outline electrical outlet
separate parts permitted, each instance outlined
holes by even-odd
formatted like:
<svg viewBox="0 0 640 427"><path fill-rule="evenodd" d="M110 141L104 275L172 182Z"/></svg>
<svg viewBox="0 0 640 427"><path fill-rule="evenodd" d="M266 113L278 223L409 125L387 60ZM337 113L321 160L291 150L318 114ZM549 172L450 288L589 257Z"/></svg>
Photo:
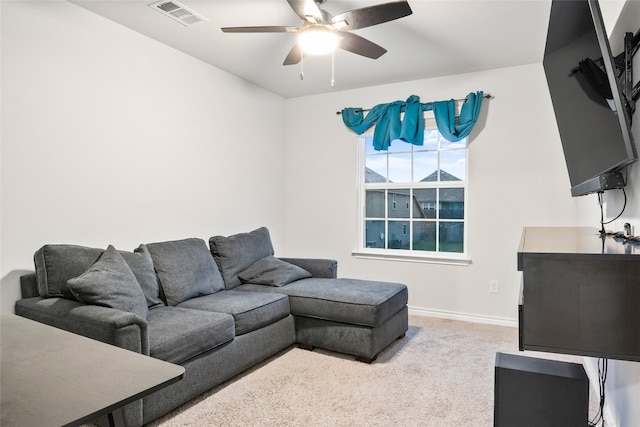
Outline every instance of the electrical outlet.
<svg viewBox="0 0 640 427"><path fill-rule="evenodd" d="M489 292L492 293L496 294L499 293L499 281L494 279L491 279L489 283Z"/></svg>

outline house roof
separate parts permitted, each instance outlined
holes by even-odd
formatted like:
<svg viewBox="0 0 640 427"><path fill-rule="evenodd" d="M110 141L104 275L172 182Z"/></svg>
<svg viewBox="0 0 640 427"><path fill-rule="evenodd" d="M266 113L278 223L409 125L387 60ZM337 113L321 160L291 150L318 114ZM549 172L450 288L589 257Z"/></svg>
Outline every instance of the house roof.
<svg viewBox="0 0 640 427"><path fill-rule="evenodd" d="M443 170L440 170L440 180L443 181L462 181L459 178ZM435 170L434 172L421 180L420 182L433 182L437 181L438 175L438 170Z"/></svg>
<svg viewBox="0 0 640 427"><path fill-rule="evenodd" d="M383 183L387 182L386 177L367 167L365 167L365 183ZM461 181L461 179L443 170L440 170L440 181ZM437 181L438 175L438 169L426 177L419 182L433 182Z"/></svg>
<svg viewBox="0 0 640 427"><path fill-rule="evenodd" d="M365 183L383 183L387 182L386 177L383 176L373 170L369 168L365 167Z"/></svg>

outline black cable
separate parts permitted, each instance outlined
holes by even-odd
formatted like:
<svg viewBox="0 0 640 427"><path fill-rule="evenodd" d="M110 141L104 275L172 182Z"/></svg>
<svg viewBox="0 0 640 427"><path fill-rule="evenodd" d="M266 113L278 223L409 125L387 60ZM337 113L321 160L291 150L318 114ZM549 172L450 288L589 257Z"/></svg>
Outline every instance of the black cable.
<svg viewBox="0 0 640 427"><path fill-rule="evenodd" d="M588 427L596 427L598 423L602 423L602 427L606 426L605 425L604 413L605 399L605 387L608 369L608 359L604 358L600 358L598 362L599 389L600 395L599 410L593 420L588 423Z"/></svg>
<svg viewBox="0 0 640 427"><path fill-rule="evenodd" d="M604 220L603 199L603 193L604 192L600 191L597 193L598 201L598 202L600 206L600 222L601 226L600 235L603 239L606 235L606 231L604 227Z"/></svg>
<svg viewBox="0 0 640 427"><path fill-rule="evenodd" d="M627 197L626 192L624 188L621 188L622 191L624 196L624 201L622 209L618 215L613 219L607 222L603 223L604 224L609 224L621 217L624 212L626 208L627 201Z"/></svg>
<svg viewBox="0 0 640 427"><path fill-rule="evenodd" d="M624 212L626 208L627 201L627 197L625 189L621 187L624 197L624 201L623 206L620 212L616 217L609 221L605 222L604 221L603 198L603 194L602 190L597 193L598 197L598 201L600 206L600 210L601 216L600 220L601 228L600 232L601 236L605 236L606 232L604 226L605 224L609 224L621 217Z"/></svg>

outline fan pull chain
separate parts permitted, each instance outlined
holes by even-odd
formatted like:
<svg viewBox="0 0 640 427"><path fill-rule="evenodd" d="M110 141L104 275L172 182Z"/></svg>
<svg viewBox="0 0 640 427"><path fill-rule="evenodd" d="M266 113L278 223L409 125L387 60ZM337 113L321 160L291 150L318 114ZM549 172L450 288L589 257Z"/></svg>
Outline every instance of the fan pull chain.
<svg viewBox="0 0 640 427"><path fill-rule="evenodd" d="M335 83L335 48L331 53L332 58L331 69L331 87L334 87Z"/></svg>
<svg viewBox="0 0 640 427"><path fill-rule="evenodd" d="M304 80L304 65L303 67L304 61L304 55L301 51L301 58L300 65L301 63L300 74L300 80Z"/></svg>

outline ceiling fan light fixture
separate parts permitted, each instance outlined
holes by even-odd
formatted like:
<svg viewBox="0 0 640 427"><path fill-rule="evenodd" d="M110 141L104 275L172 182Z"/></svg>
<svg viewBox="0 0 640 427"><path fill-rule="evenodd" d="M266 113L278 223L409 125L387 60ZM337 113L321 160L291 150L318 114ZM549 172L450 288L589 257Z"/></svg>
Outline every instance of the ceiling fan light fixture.
<svg viewBox="0 0 640 427"><path fill-rule="evenodd" d="M335 32L322 27L309 27L300 32L298 39L298 44L304 53L310 55L321 55L330 53L335 50L339 42L339 37Z"/></svg>

